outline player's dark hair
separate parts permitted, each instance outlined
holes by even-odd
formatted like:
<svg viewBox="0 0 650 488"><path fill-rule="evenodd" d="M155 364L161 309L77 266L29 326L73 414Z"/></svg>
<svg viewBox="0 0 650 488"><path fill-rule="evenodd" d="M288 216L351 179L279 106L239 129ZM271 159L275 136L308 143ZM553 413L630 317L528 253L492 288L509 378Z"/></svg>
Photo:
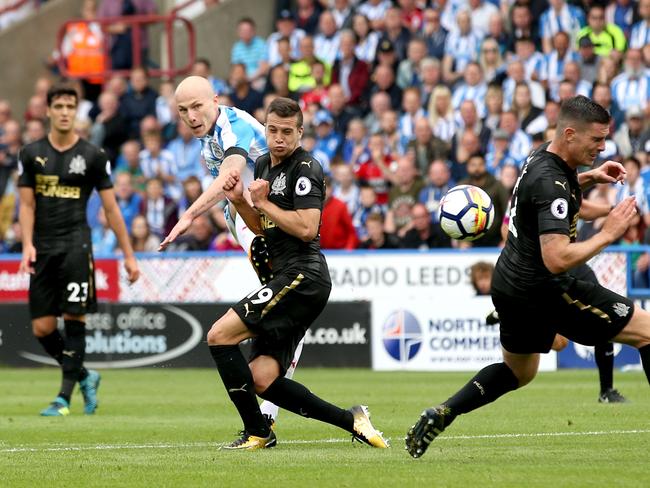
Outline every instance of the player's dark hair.
<svg viewBox="0 0 650 488"><path fill-rule="evenodd" d="M266 113L267 119L269 114L274 113L283 118L287 118L297 116L296 126L299 128L303 126L303 115L299 105L297 102L291 99L283 97L276 98L270 103Z"/></svg>
<svg viewBox="0 0 650 488"><path fill-rule="evenodd" d="M47 102L47 106L50 107L55 99L59 97L66 96L72 96L75 100L75 104L79 103L78 102L78 94L74 87L68 84L56 84L51 87L48 91L46 97Z"/></svg>
<svg viewBox="0 0 650 488"><path fill-rule="evenodd" d="M610 113L599 104L584 96L580 95L568 99L563 102L560 107L560 112L557 125L560 132L569 125L574 124L582 125L595 123L602 124L609 124L611 119Z"/></svg>

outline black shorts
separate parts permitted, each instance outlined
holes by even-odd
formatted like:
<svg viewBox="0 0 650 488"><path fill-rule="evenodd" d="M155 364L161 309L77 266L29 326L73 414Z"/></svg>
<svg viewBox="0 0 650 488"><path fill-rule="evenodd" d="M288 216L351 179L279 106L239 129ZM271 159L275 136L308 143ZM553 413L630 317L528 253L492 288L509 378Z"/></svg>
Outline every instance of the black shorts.
<svg viewBox="0 0 650 488"><path fill-rule="evenodd" d="M290 365L296 348L306 331L320 314L327 303L331 289L331 284L316 281L301 273L295 272L278 273L267 285L259 287L235 305L233 309L249 329L258 335L252 339L250 361L261 355L271 356L279 362L283 374Z"/></svg>
<svg viewBox="0 0 650 488"><path fill-rule="evenodd" d="M577 343L589 346L608 342L622 330L630 320L634 311L634 303L627 298L619 295L594 282L578 280L572 277L570 285L566 292L547 293L529 300L518 300L493 292L492 299L499 316L501 343L506 350L513 353L545 353L550 351L556 332Z"/></svg>
<svg viewBox="0 0 650 488"><path fill-rule="evenodd" d="M63 313L78 315L96 312L97 308L96 291L94 273L94 263L92 253L87 251L75 251L66 253L44 254L37 253L35 272L30 278L29 301L31 318L33 319L45 316L59 316Z"/></svg>

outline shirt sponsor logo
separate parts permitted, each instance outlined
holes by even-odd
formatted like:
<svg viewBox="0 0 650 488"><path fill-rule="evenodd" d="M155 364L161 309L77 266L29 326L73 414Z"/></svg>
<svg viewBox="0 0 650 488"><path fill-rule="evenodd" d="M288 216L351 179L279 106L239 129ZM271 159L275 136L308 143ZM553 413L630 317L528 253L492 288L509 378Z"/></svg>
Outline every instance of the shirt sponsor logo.
<svg viewBox="0 0 650 488"><path fill-rule="evenodd" d="M79 199L81 195L81 187L59 185L59 176L53 175L45 175L37 174L36 177L35 194L44 196L45 197L51 197L73 199Z"/></svg>

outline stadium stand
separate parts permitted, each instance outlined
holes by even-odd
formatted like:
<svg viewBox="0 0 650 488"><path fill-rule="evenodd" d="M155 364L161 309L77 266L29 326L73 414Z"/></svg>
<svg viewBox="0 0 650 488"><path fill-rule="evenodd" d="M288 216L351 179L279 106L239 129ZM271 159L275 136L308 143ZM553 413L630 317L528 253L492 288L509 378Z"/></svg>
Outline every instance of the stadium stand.
<svg viewBox="0 0 650 488"><path fill-rule="evenodd" d="M357 235L335 240L335 247L368 246L367 218L372 226L383 225L384 240L394 246L413 247L413 238L405 240L426 208L433 234L440 230L435 213L444 189L457 180L481 186L485 181L502 180L509 193L528 152L545 140L557 114L557 102L578 93L592 97L611 110L615 121L601 159L638 160L640 169L635 189L642 203L650 200L650 43L639 39L650 31L650 0L633 1L632 15L621 15L617 1L591 2L534 2L503 0L276 0L273 19L245 15L228 17L231 31L220 36L230 41L217 60L210 50L201 20L215 8L225 8L230 1L170 2L129 1L135 9L123 10L120 2L85 1L78 16L68 20L61 45L50 47L64 58L66 75L77 79L82 103L77 128L110 153L116 179L129 173L128 185L144 203L152 198L145 189L162 176L164 208L181 213L191 199L184 190L197 181L207 185L209 177L187 132L180 128L173 104L173 88L190 67L166 71L157 65L161 31L151 26L137 43L125 38L131 24L110 23L112 16L178 12L184 6L197 33L196 50L190 49L189 59L193 72L210 78L224 104L232 104L263 120L264 109L276 95L298 99L306 116L303 143L321 161L333 185L332 199L342 201L329 206L327 229L355 229ZM17 201L15 194L16 157L21 145L44 133L44 91L60 74L60 63L54 59L46 76L39 77L31 94L18 103L0 96L0 141L1 249L6 252L20 251L20 236L15 227ZM195 230L202 249L220 249L225 237L219 210ZM136 220L143 233L141 249L148 249L149 232L157 234L178 215L153 216L149 211ZM0 8L0 31L13 21L26 23L39 2L19 3L19 11ZM96 204L89 205L89 219L98 242L97 252L112 254L114 246L104 235ZM467 174L465 164L475 152L484 157L490 178ZM586 198L604 199L613 205L625 195L611 187L597 188ZM647 228L650 218L646 213L639 221L635 242L650 243ZM617 33L610 46L598 44L609 31ZM459 246L458 242L443 240L434 246ZM103 29L93 21L109 18ZM139 214L131 208L130 222ZM111 67L127 71L113 74ZM132 66L138 58L144 66Z"/></svg>

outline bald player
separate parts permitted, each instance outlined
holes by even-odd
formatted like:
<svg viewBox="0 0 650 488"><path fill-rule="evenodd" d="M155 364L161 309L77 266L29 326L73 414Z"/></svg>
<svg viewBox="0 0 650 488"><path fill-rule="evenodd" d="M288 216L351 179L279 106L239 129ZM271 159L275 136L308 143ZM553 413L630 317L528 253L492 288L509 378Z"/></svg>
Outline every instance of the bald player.
<svg viewBox="0 0 650 488"><path fill-rule="evenodd" d="M253 180L253 173L256 159L264 154L268 153L264 128L256 119L246 112L233 107L219 105L217 97L208 79L197 76L191 76L184 79L178 86L175 93L175 99L179 116L201 143L203 157L214 181L184 213L169 234L160 244L159 251L162 251L180 235L187 231L195 218L226 198L223 187L227 175L234 169L242 176L245 198L251 203L248 187ZM230 201L224 211L229 230L246 252L262 284L268 283L273 277L267 244L263 235L255 235L246 225ZM272 425L277 416L278 406L266 401L261 406L262 411ZM303 342L302 340L296 349L292 363L285 376L291 379L301 354Z"/></svg>

